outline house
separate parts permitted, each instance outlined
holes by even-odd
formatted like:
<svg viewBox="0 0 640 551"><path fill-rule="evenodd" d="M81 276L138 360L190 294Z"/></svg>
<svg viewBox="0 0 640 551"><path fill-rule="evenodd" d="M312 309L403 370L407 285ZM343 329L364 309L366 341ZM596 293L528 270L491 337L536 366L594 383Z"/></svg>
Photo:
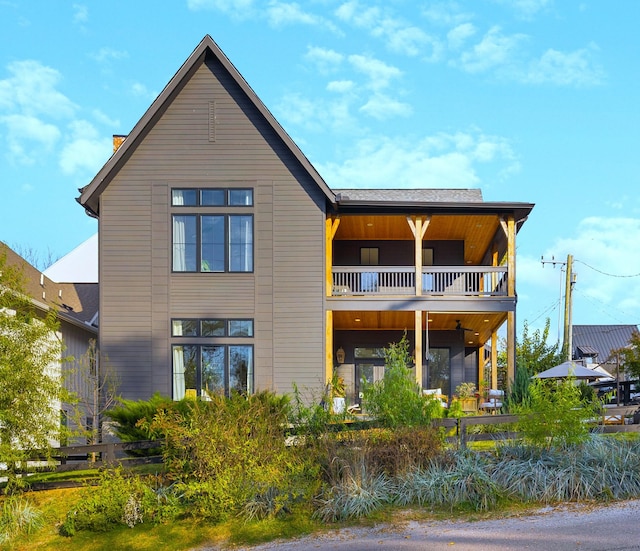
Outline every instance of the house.
<svg viewBox="0 0 640 551"><path fill-rule="evenodd" d="M92 341L96 341L98 337L97 319L98 315L98 283L85 283L55 282L24 259L4 243L0 242L0 254L8 265L18 267L24 276L24 291L39 314L44 316L47 311L54 309L59 323L58 333L63 345L59 365L53 368L62 373L67 388L82 397L88 391L82 384L82 377L79 373L80 362L84 361ZM61 410L62 418L71 420L72 408L67 404L58 404Z"/></svg>
<svg viewBox="0 0 640 551"><path fill-rule="evenodd" d="M581 360L585 365L597 364L615 377L619 370L619 360L617 351L628 346L634 333L638 333L638 325L572 325L572 356L574 360Z"/></svg>
<svg viewBox="0 0 640 551"><path fill-rule="evenodd" d="M438 387L451 394L459 382L484 378L484 345L491 342L496 366L497 332L506 323L509 375L513 377L515 362L516 236L534 206L526 202L484 202L478 189L331 189L211 38L206 35L126 138L114 144L115 153L87 186L80 190L79 202L99 223L100 346L118 372L124 398L145 399L155 392L179 398L216 392L269 390L290 393L293 385L319 395L337 367L355 400L362 376L374 381L383 374L382 348L406 335L414 355L416 380L424 387ZM495 387L497 374L494 368L490 376Z"/></svg>

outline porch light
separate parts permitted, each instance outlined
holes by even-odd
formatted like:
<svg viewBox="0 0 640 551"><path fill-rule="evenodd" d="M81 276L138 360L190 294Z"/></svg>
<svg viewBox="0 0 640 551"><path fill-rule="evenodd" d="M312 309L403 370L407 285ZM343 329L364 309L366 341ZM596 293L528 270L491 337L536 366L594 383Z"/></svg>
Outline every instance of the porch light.
<svg viewBox="0 0 640 551"><path fill-rule="evenodd" d="M336 359L338 363L338 364L342 365L344 363L345 359L345 352L343 348L339 347L336 352Z"/></svg>

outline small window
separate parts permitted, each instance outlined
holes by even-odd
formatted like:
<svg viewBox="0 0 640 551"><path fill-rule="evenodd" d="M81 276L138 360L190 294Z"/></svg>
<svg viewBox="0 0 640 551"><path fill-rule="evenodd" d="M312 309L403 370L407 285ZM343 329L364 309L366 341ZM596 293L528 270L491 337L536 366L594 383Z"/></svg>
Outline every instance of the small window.
<svg viewBox="0 0 640 551"><path fill-rule="evenodd" d="M210 337L225 336L225 324L224 320L216 319L208 319L204 320L201 320L201 337Z"/></svg>
<svg viewBox="0 0 640 551"><path fill-rule="evenodd" d="M229 337L253 337L253 320L229 320Z"/></svg>
<svg viewBox="0 0 640 551"><path fill-rule="evenodd" d="M197 206L197 190L193 189L172 189L172 206Z"/></svg>
<svg viewBox="0 0 640 551"><path fill-rule="evenodd" d="M229 206L253 206L253 190L249 189L229 189Z"/></svg>
<svg viewBox="0 0 640 551"><path fill-rule="evenodd" d="M180 319L173 319L172 322L172 336L198 336L198 320Z"/></svg>
<svg viewBox="0 0 640 551"><path fill-rule="evenodd" d="M379 265L379 247L362 247L360 250L360 265Z"/></svg>
<svg viewBox="0 0 640 551"><path fill-rule="evenodd" d="M206 206L225 206L225 189L200 189L201 197L201 205Z"/></svg>

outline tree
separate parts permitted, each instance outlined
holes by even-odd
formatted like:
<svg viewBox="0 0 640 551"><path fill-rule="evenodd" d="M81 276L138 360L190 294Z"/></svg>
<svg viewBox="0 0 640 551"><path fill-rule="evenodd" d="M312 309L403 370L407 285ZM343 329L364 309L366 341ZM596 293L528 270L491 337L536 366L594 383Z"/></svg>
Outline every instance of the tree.
<svg viewBox="0 0 640 551"><path fill-rule="evenodd" d="M512 383L507 399L508 408L527 399L530 379L533 375L562 363L563 360L558 341L554 344L548 344L550 324L550 319L547 317L543 331L537 330L530 334L528 323L525 321L521 338L516 341L516 368L515 379ZM498 367L504 381L505 380L507 359L506 354L506 345L503 341L501 350L498 355Z"/></svg>
<svg viewBox="0 0 640 551"><path fill-rule="evenodd" d="M627 346L612 352L618 356L621 368L631 379L640 379L640 332L634 331Z"/></svg>
<svg viewBox="0 0 640 551"><path fill-rule="evenodd" d="M5 253L0 253L0 463L6 464L8 480L7 491L18 489L22 484L19 471L23 468L27 459L36 450L50 457L51 448L61 436L60 409L61 402L66 398L61 376L62 341L57 331L58 323L55 310L38 311L25 293L24 275L20 268L8 264Z"/></svg>
<svg viewBox="0 0 640 551"><path fill-rule="evenodd" d="M105 412L120 402L117 392L119 382L115 372L109 364L107 359L102 357L96 345L96 341L91 339L86 353L78 361L75 368L70 374L68 386L73 393L76 400L76 406L77 426L83 426L83 418L87 418L87 439L92 444L100 443L103 419Z"/></svg>

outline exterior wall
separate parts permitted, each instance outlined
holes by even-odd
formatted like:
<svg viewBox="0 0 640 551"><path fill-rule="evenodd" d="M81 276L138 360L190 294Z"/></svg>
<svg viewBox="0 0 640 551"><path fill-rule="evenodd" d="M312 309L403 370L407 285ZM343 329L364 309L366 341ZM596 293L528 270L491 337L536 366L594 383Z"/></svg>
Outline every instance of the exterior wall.
<svg viewBox="0 0 640 551"><path fill-rule="evenodd" d="M287 392L293 385L317 385L323 375L324 341L323 291L324 197L273 131L217 62L209 60L196 71L101 196L100 215L100 330L101 350L118 371L124 398L145 399L155 392L172 395L170 319L183 317L254 318L254 379L256 388ZM254 191L254 274L171 273L171 221L170 192L173 187L252 187ZM210 102L215 102L215 130L210 132Z"/></svg>
<svg viewBox="0 0 640 551"><path fill-rule="evenodd" d="M413 266L415 261L414 256L415 245L414 241L380 240L342 241L337 239L334 243L334 251L333 266L348 266L360 264L360 248L365 247L379 247L379 266ZM443 266L460 265L464 264L464 242L456 240L439 240L431 241L425 240L422 248L434 248L434 264Z"/></svg>

